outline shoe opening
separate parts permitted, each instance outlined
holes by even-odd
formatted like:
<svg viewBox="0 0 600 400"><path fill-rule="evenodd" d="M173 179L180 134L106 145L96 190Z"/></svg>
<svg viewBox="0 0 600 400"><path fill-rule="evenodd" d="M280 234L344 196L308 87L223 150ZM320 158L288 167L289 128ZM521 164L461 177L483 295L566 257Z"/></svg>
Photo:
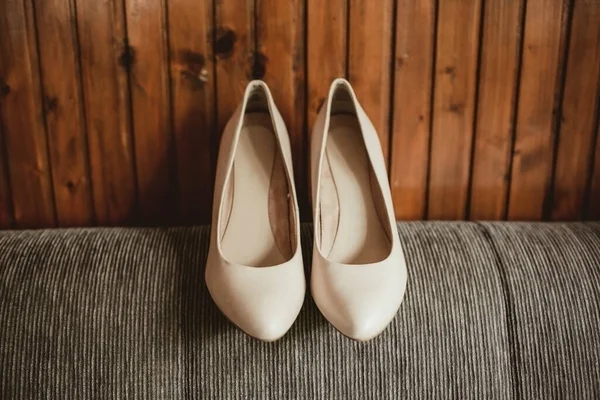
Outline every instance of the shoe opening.
<svg viewBox="0 0 600 400"><path fill-rule="evenodd" d="M256 267L266 267L280 264L290 260L294 255L296 247L296 229L295 200L292 194L292 184L286 170L284 157L269 107L268 93L262 84L256 84L248 95L242 125L234 155L232 172L224 191L220 218L222 222L220 234L221 246L224 257L234 263Z"/></svg>
<svg viewBox="0 0 600 400"><path fill-rule="evenodd" d="M357 110L351 90L346 83L341 82L333 89L327 138L320 176L319 214L318 219L320 238L319 249L331 261L349 264L369 264L383 261L391 254L392 238L391 228L387 215L385 201L368 153Z"/></svg>

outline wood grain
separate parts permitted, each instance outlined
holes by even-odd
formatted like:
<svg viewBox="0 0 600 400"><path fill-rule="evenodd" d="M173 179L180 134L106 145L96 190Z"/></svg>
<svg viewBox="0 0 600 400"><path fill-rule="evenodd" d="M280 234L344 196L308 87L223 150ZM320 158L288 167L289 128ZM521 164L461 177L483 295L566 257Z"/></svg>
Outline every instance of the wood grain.
<svg viewBox="0 0 600 400"><path fill-rule="evenodd" d="M13 222L12 203L12 197L8 175L6 155L4 144L4 138L1 120L0 122L0 229L6 229L11 227ZM4 84L0 82L0 89Z"/></svg>
<svg viewBox="0 0 600 400"><path fill-rule="evenodd" d="M485 2L482 38L478 96L472 172L472 188L470 196L470 219L481 220L502 220L505 215L506 198L508 190L510 162L518 72L520 61L520 39L522 14L524 5L522 0Z"/></svg>
<svg viewBox="0 0 600 400"><path fill-rule="evenodd" d="M348 54L348 77L362 106L373 123L378 133L385 159L389 162L388 157L390 129L390 113L392 38L393 0L383 0L376 2L365 0L349 0L349 25L347 29L349 33Z"/></svg>
<svg viewBox="0 0 600 400"><path fill-rule="evenodd" d="M595 220L600 221L600 126L597 119L596 124L596 144L595 149L594 162L591 166L592 170L590 171L591 177L589 188L588 204L587 205L586 219ZM596 118L600 118L599 114Z"/></svg>
<svg viewBox="0 0 600 400"><path fill-rule="evenodd" d="M575 0L569 49L564 94L562 101L562 114L560 121L559 144L557 154L555 175L553 189L552 220L566 220L581 219L584 214L584 198L589 175L590 158L593 154L593 146L595 134L595 118L599 100L597 91L600 81L600 2L591 2L583 0Z"/></svg>
<svg viewBox="0 0 600 400"><path fill-rule="evenodd" d="M527 1L525 20L525 25L519 97L508 210L508 218L512 220L541 220L543 216L544 204L550 189L553 160L555 115L558 107L556 92L560 90L561 72L561 62L564 45L566 22L566 1L560 0Z"/></svg>
<svg viewBox="0 0 600 400"><path fill-rule="evenodd" d="M600 217L600 147L597 128L600 103L600 2L593 0L380 0L289 1L249 0L234 3L217 0L0 0L0 228L35 228L56 226L201 224L210 221L214 170L220 133L241 100L247 81L256 78L267 81L290 132L297 192L303 220L308 219L309 187L306 161L310 132L333 78L348 77L380 135L383 152L387 157L397 219L456 219L567 220Z"/></svg>
<svg viewBox="0 0 600 400"><path fill-rule="evenodd" d="M94 214L89 173L86 136L81 95L77 35L72 1L56 0L34 0L38 41L44 45L39 46L43 105L52 173L57 222L59 226L86 226L94 223Z"/></svg>
<svg viewBox="0 0 600 400"><path fill-rule="evenodd" d="M308 216L308 198L304 195L307 186L306 161L307 152L305 140L305 114L305 97L306 87L304 66L305 66L303 41L304 33L304 1L297 0L286 2L274 0L257 0L257 13L256 32L258 45L257 52L265 61L263 78L269 86L277 106L285 121L290 137L294 166L296 190L299 198L300 211L303 216Z"/></svg>
<svg viewBox="0 0 600 400"><path fill-rule="evenodd" d="M312 128L319 110L326 98L332 81L336 78L346 76L347 62L347 17L348 7L347 0L335 0L324 2L317 0L307 0L307 47L308 125L309 133Z"/></svg>
<svg viewBox="0 0 600 400"><path fill-rule="evenodd" d="M479 0L468 1L456 0L439 2L439 13L438 17L434 101L434 113L431 146L428 216L431 219L464 219L468 195L469 172L473 131L473 120L475 105L475 96L481 5Z"/></svg>
<svg viewBox="0 0 600 400"><path fill-rule="evenodd" d="M217 125L219 136L236 108L242 100L245 88L249 80L262 77L264 73L264 60L255 51L256 39L255 34L254 1L243 1L237 2L215 1L215 13L216 17L215 24L216 29L214 47L216 67Z"/></svg>
<svg viewBox="0 0 600 400"><path fill-rule="evenodd" d="M122 2L118 0L96 2L77 0L77 20L80 49L81 74L88 143L91 181L96 222L100 225L116 225L127 224L131 222L136 202L136 182L131 135L128 78L128 69L133 56L126 39L125 22Z"/></svg>
<svg viewBox="0 0 600 400"><path fill-rule="evenodd" d="M394 63L394 103L391 145L390 178L396 218L404 220L417 220L425 217L429 150L433 61L435 36L435 0L422 1L416 0L398 0L396 18L395 58Z"/></svg>
<svg viewBox="0 0 600 400"><path fill-rule="evenodd" d="M137 180L140 211L139 220L146 224L168 223L173 217L175 200L175 166L171 118L168 61L168 46L166 40L166 16L164 0L126 0L127 31L131 48L131 63L130 68L132 112Z"/></svg>
<svg viewBox="0 0 600 400"><path fill-rule="evenodd" d="M177 223L182 224L191 224L210 223L213 178L212 147L214 142L215 128L214 87L215 81L212 48L209 42L212 30L212 1L172 0L168 4L171 75L171 88L173 103L173 123L176 154L178 189L178 214Z"/></svg>
<svg viewBox="0 0 600 400"><path fill-rule="evenodd" d="M52 227L56 223L50 170L47 153L47 142L42 111L38 58L32 4L18 0L2 0L0 4L0 81L2 81L0 108L0 119L2 123L12 189L15 225L20 228L43 227Z"/></svg>

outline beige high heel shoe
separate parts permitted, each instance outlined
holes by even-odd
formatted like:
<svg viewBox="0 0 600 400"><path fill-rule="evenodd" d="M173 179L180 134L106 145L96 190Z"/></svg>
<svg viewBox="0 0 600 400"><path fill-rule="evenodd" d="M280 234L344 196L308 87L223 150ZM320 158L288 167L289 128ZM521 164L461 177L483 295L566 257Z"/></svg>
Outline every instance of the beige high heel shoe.
<svg viewBox="0 0 600 400"><path fill-rule="evenodd" d="M227 318L248 334L261 340L272 341L284 335L294 322L302 306L305 294L305 280L300 243L300 230L299 215L293 178L293 171L289 137L283 120L274 103L267 85L261 81L252 81L247 86L243 100L226 126L220 144L216 173L210 246L205 275L206 284L214 301Z"/></svg>
<svg viewBox="0 0 600 400"><path fill-rule="evenodd" d="M404 295L407 281L407 269L396 226L390 189L384 160L376 130L360 105L349 82L343 79L336 79L331 85L327 101L320 111L311 136L311 175L314 224L314 242L311 281L312 295L319 309L335 328L348 337L362 341L371 339L381 333L396 315Z"/></svg>

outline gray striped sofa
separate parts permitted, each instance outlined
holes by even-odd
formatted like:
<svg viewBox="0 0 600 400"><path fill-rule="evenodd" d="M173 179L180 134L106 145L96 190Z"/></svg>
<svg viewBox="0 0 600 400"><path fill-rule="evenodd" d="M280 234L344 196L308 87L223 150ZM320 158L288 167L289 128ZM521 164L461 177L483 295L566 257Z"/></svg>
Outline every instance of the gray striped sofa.
<svg viewBox="0 0 600 400"><path fill-rule="evenodd" d="M341 336L319 313L309 295L295 326L281 341L266 344L247 337L226 321L212 302L202 281L209 228L103 228L0 232L0 399L497 399L600 399L600 223L505 223L415 222L398 224L409 266L409 281L406 298L396 319L382 335L368 343L358 343ZM308 273L310 266L311 226L305 225L302 232Z"/></svg>

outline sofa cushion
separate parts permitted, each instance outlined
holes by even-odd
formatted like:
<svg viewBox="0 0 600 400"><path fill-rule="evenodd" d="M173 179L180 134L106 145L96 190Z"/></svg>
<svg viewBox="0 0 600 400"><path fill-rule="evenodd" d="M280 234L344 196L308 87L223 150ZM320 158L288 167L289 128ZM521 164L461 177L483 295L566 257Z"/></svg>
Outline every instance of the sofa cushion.
<svg viewBox="0 0 600 400"><path fill-rule="evenodd" d="M275 343L262 343L235 329L217 310L202 281L210 228L103 228L0 232L0 399L76 398L197 399L343 399L426 398L497 399L600 398L600 223L527 224L519 223L414 222L398 224L409 268L409 281L404 304L389 328L371 342L357 343L339 334L319 313L309 295L292 331ZM310 225L303 226L304 258L309 272L312 238Z"/></svg>

